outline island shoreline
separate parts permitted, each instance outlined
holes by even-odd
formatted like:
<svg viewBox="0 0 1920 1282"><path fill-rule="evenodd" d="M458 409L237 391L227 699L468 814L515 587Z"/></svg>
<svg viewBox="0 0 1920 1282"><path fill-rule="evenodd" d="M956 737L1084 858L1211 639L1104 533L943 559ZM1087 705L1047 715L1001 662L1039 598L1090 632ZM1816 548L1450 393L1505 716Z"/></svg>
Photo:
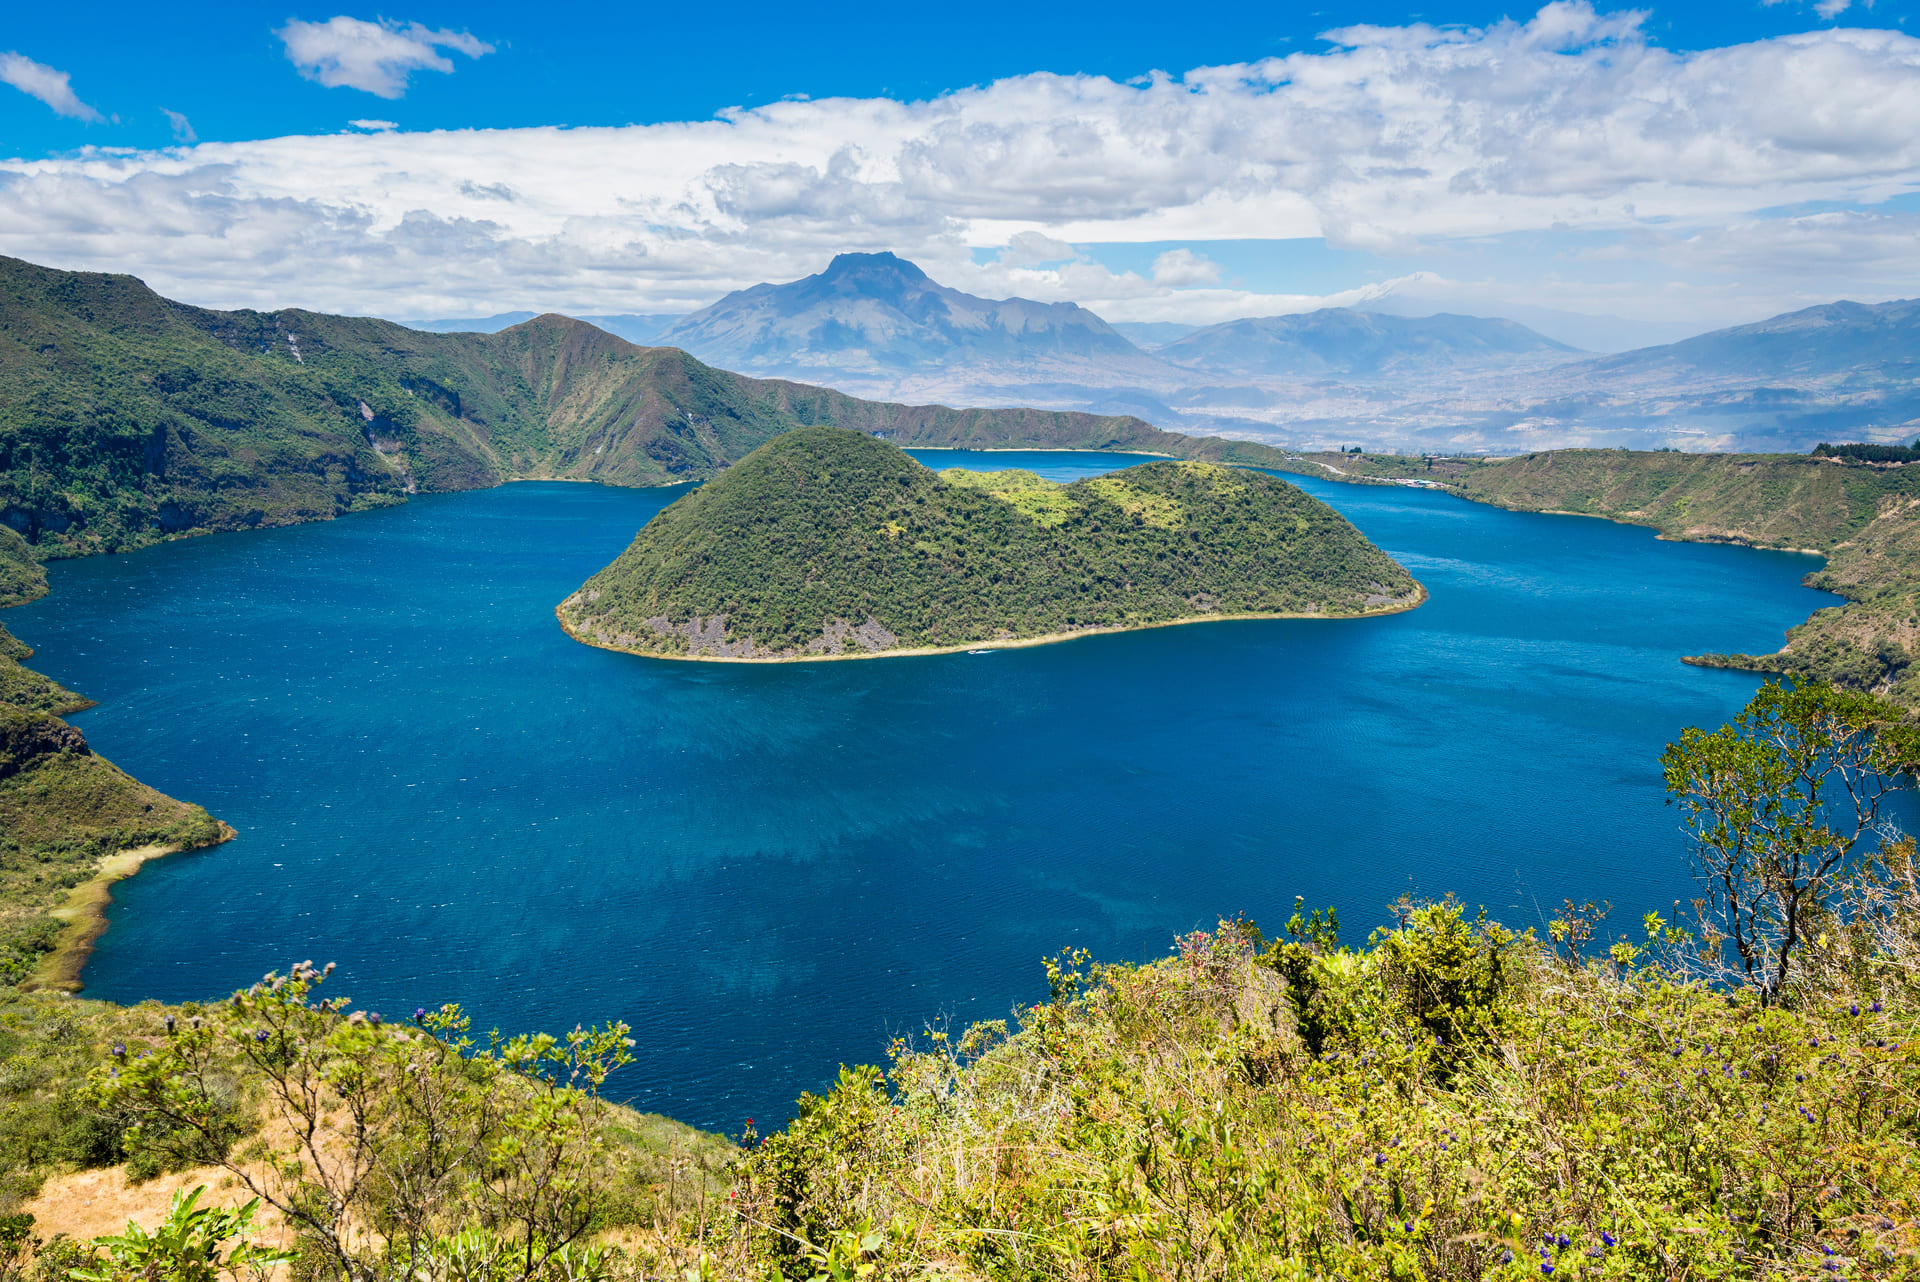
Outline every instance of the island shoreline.
<svg viewBox="0 0 1920 1282"><path fill-rule="evenodd" d="M565 602L553 608L561 629L576 642L607 651L666 661L765 665L938 656L983 650L996 651L1059 644L1091 637L1116 635L1164 628L1216 622L1295 619L1330 621L1356 620L1405 613L1424 605L1431 597L1425 585L1416 580L1417 595L1413 600L1351 614L1254 612L1192 616L1135 625L1093 628L1014 639L983 639L949 646L900 648L853 653L791 655L758 657L655 653L609 643L582 634L572 626L562 612Z"/></svg>

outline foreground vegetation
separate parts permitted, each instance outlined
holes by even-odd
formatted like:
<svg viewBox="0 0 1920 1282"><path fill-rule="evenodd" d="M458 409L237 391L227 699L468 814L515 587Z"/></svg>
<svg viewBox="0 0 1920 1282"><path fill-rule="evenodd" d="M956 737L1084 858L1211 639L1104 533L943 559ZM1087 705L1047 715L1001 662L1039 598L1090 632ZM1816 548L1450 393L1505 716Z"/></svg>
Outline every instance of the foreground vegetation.
<svg viewBox="0 0 1920 1282"><path fill-rule="evenodd" d="M597 1078L624 1053L619 1027L564 1037L470 1039L458 1008L445 1007L391 1024L316 991L320 973L301 966L228 1003L123 1007L39 993L0 990L0 1271L39 1282L66 1282L73 1267L119 1282L140 1278L205 1281L249 1275L232 1253L233 1228L166 1214L167 1196L158 1194L138 1240L97 1249L51 1228L69 1208L62 1184L76 1172L115 1166L137 1187L170 1173L204 1189L200 1211L231 1211L258 1197L253 1229L276 1254L291 1255L295 1278L541 1277L586 1282L671 1259L679 1241L696 1246L725 1217L725 1170L735 1150L725 1139L602 1101Z"/></svg>
<svg viewBox="0 0 1920 1282"><path fill-rule="evenodd" d="M842 429L810 427L780 437L655 517L620 557L561 605L559 615L574 636L643 653L760 658L962 645L1233 614L1358 614L1417 603L1421 591L1410 575L1325 504L1272 477L1201 463L1156 462L1061 487L1029 473L933 473L893 446Z"/></svg>

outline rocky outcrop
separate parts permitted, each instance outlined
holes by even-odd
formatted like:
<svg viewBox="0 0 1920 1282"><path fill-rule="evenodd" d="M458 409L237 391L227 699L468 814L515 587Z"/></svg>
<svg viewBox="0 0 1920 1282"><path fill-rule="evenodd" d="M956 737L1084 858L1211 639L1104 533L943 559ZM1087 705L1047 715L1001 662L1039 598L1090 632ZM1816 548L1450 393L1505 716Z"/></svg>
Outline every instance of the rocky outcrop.
<svg viewBox="0 0 1920 1282"><path fill-rule="evenodd" d="M91 752L81 732L59 718L47 713L16 710L0 711L0 778L5 778L25 768L41 757L63 753L90 756Z"/></svg>

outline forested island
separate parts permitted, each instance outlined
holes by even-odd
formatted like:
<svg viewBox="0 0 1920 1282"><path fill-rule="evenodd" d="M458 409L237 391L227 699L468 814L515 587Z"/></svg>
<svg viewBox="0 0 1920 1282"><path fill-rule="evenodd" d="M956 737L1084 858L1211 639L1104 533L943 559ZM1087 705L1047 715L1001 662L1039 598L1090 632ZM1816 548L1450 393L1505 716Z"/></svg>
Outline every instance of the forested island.
<svg viewBox="0 0 1920 1282"><path fill-rule="evenodd" d="M1156 462L1061 486L1027 472L929 471L901 449L856 432L818 426L784 434L659 514L620 557L557 607L571 636L605 647L661 656L765 660L903 652L1057 639L1086 633L1233 617L1349 617L1411 608L1425 598L1419 583L1331 508L1275 477L1196 462Z"/></svg>

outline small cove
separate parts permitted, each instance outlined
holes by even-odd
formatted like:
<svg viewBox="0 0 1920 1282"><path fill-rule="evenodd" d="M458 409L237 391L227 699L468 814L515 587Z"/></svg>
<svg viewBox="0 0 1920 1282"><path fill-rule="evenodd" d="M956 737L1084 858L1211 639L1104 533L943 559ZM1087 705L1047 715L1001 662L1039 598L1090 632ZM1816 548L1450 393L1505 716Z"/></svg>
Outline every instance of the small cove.
<svg viewBox="0 0 1920 1282"><path fill-rule="evenodd" d="M1240 910L1276 927L1296 895L1335 905L1357 935L1401 892L1455 893L1522 927L1565 897L1611 899L1621 928L1689 893L1683 846L1661 792L1656 756L1684 724L1719 724L1751 694L1753 676L1683 667L1682 652L1774 649L1784 630L1833 598L1798 586L1812 557L1658 541L1645 529L1483 508L1440 493L1304 481L1423 580L1434 596L1419 611L1369 620L1243 622L1163 629L987 655L773 666L678 664L592 650L561 634L551 608L678 493L540 483L433 498L328 524L182 542L128 556L54 564L54 595L6 616L48 674L102 702L76 719L97 750L164 791L202 803L242 833L225 847L155 863L116 889L112 923L85 975L89 997L215 997L302 957L340 962L336 988L389 1015L460 999L484 1026L514 1030L620 1017L634 1025L640 1061L614 1084L638 1105L719 1129L784 1115L792 1097L931 1018L992 1019L1045 993L1038 957L1074 945L1109 959L1159 955L1175 934ZM1114 456L916 451L929 466L1026 467L1057 480L1112 469Z"/></svg>

